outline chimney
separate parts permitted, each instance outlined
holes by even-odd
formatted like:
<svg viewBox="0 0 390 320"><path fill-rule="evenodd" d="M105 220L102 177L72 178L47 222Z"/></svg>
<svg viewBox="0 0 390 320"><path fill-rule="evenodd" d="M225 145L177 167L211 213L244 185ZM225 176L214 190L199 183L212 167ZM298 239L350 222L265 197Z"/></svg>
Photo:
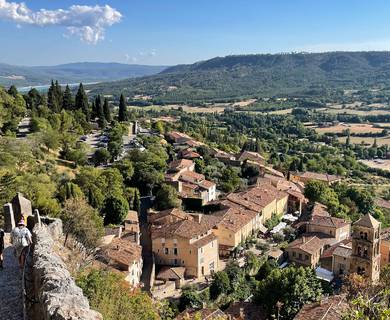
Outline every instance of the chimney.
<svg viewBox="0 0 390 320"><path fill-rule="evenodd" d="M122 226L120 226L118 232L118 238L121 238L122 234Z"/></svg>
<svg viewBox="0 0 390 320"><path fill-rule="evenodd" d="M201 223L202 215L203 214L199 214L195 216L195 220L199 223Z"/></svg>

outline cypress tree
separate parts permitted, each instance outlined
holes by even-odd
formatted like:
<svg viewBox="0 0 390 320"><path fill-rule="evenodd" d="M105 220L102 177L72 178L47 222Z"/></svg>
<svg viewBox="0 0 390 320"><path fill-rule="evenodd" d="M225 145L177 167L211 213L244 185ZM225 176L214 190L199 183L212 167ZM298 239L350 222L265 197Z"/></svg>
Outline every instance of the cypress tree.
<svg viewBox="0 0 390 320"><path fill-rule="evenodd" d="M108 100L106 97L104 100L103 110L105 118L108 123L110 123L112 119L111 118L111 114L110 107L108 101Z"/></svg>
<svg viewBox="0 0 390 320"><path fill-rule="evenodd" d="M66 110L73 110L74 106L73 98L68 84L66 87L63 95L62 108Z"/></svg>
<svg viewBox="0 0 390 320"><path fill-rule="evenodd" d="M51 83L50 87L49 87L47 95L48 104L49 110L50 108L53 112L55 108L55 85L53 80L52 79Z"/></svg>
<svg viewBox="0 0 390 320"><path fill-rule="evenodd" d="M8 91L8 94L12 95L15 99L16 98L18 94L18 92L17 88L13 85L11 85Z"/></svg>
<svg viewBox="0 0 390 320"><path fill-rule="evenodd" d="M56 80L55 85L55 94L56 104L58 108L58 110L59 112L62 106L63 100L63 95L61 87L58 82L58 80Z"/></svg>
<svg viewBox="0 0 390 320"><path fill-rule="evenodd" d="M120 122L127 121L127 109L125 99L123 94L121 94L120 99L119 108L118 119Z"/></svg>
<svg viewBox="0 0 390 320"><path fill-rule="evenodd" d="M98 123L100 128L105 128L106 124L106 121L105 116L101 99L100 95L98 95L95 100L96 116L97 114L98 119Z"/></svg>
<svg viewBox="0 0 390 320"><path fill-rule="evenodd" d="M80 83L75 99L75 109L78 110L82 110L86 117L86 120L89 121L90 119L90 110L88 100L88 98L83 87L83 85L84 84Z"/></svg>

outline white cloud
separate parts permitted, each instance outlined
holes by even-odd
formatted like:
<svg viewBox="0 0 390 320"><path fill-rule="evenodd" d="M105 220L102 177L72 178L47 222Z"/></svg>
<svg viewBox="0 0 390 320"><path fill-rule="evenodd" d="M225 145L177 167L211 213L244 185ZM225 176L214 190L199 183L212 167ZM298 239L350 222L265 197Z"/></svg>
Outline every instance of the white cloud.
<svg viewBox="0 0 390 320"><path fill-rule="evenodd" d="M120 21L122 17L121 13L108 5L100 6L73 5L67 9L63 9L51 10L41 9L37 11L33 11L28 8L25 3L9 2L5 0L0 0L0 19L12 21L20 25L25 24L34 25L42 27L47 26L62 26L66 28L68 35L76 35L83 41L90 44L94 44L104 39L105 29Z"/></svg>
<svg viewBox="0 0 390 320"><path fill-rule="evenodd" d="M148 51L141 51L136 54L137 55L131 56L131 55L127 53L124 55L126 62L129 62L136 63L140 61L145 61L150 60L148 59L154 57L157 55L157 51L156 49L152 49Z"/></svg>

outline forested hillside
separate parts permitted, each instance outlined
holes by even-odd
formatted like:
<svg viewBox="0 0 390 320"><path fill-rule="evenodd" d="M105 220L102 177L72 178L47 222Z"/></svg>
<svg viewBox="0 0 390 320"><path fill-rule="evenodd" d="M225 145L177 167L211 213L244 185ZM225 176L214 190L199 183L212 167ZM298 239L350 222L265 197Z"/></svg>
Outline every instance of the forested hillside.
<svg viewBox="0 0 390 320"><path fill-rule="evenodd" d="M331 52L327 53L310 53L243 55L219 57L189 65L181 65L168 68L157 75L130 80L130 79L108 83L104 83L92 86L94 92L103 92L117 95L123 91L129 96L140 94L153 95L154 102L196 102L208 100L220 101L236 99L251 96L267 96L291 94L296 95L321 96L328 94L329 90L340 89L358 89L369 86L373 87L379 86L384 87L390 84L390 52Z"/></svg>

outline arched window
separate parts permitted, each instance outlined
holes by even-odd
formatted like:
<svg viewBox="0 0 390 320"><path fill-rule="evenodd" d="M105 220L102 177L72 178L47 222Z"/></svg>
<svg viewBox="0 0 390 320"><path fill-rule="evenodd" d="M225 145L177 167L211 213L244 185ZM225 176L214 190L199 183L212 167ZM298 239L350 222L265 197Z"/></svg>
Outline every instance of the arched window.
<svg viewBox="0 0 390 320"><path fill-rule="evenodd" d="M368 235L366 231L364 234L364 239L367 240L368 239Z"/></svg>
<svg viewBox="0 0 390 320"><path fill-rule="evenodd" d="M368 256L368 249L369 248L365 247L364 248L363 256L366 257Z"/></svg>
<svg viewBox="0 0 390 320"><path fill-rule="evenodd" d="M363 236L363 232L361 230L360 234L360 238L363 239L364 237Z"/></svg>

